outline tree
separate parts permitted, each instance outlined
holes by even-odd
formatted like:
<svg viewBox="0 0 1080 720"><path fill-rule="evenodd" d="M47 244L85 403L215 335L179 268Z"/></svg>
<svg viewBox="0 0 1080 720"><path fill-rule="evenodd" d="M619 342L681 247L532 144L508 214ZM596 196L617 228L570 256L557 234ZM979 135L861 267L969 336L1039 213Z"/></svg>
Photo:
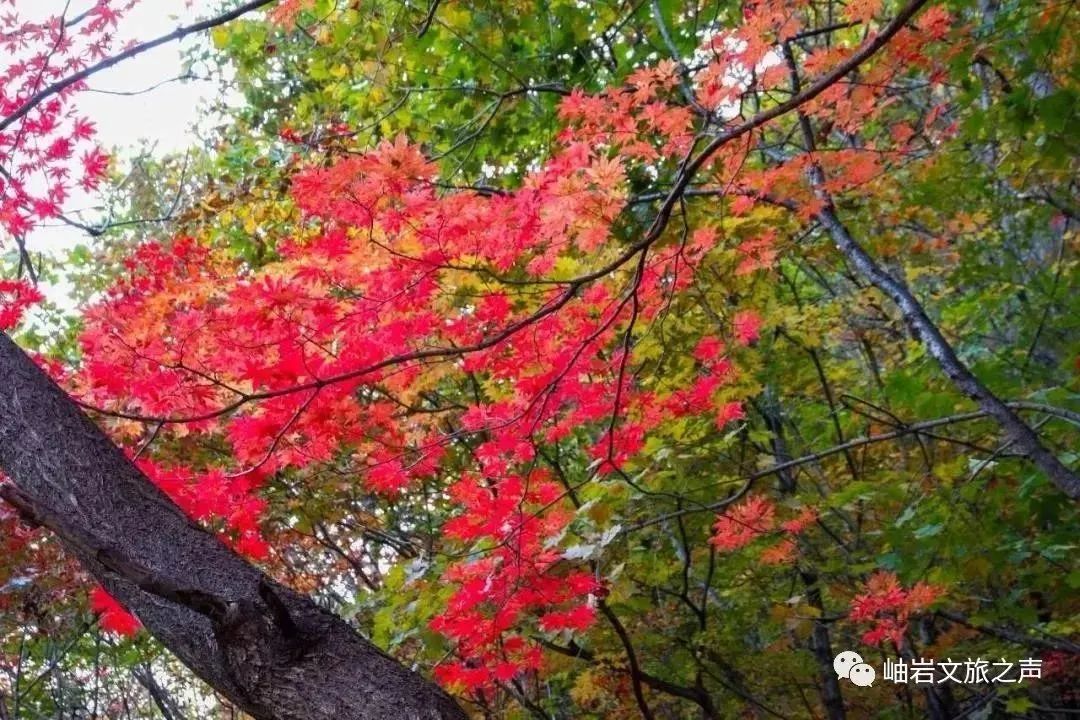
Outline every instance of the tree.
<svg viewBox="0 0 1080 720"><path fill-rule="evenodd" d="M89 572L99 578L154 634L200 676L255 718L380 717L463 718L455 703L351 632L341 621L295 593L279 587L191 521L148 480L6 336L2 342L2 364L9 381L4 393L2 465L16 484L4 487L4 497L28 522L54 531ZM357 669L360 674L336 672L343 664ZM152 527L160 540L157 549L148 531Z"/></svg>
<svg viewBox="0 0 1080 720"><path fill-rule="evenodd" d="M222 24L261 2L201 24L237 62L250 104L218 150L245 190L203 214L191 207L172 240L138 246L103 300L85 312L77 366L60 380L127 446L136 470L8 340L0 357L11 382L0 418L0 464L12 479L3 495L25 520L45 527L164 644L234 704L259 717L456 717L461 711L294 589L315 589L356 612L381 647L434 662L435 677L487 714L587 712L602 716L723 717L742 708L784 716L801 712L782 676L810 677L826 716L840 719L866 701L842 690L832 669L835 611L861 640L908 657L961 626L1052 652L1076 652L1067 636L1048 640L954 610L960 584L993 585L987 577L959 574L966 553L1000 547L986 538L962 542L948 523L979 521L1004 509L1002 533L1056 563L1079 488L1071 460L1048 448L1067 428L1036 432L1026 414L1076 423L1076 411L1050 401L1069 340L1044 338L1064 270L1060 262L1027 358L1044 344L1058 370L991 384L925 300L946 278L904 279L927 255L902 234L871 242L874 227L891 222L944 251L916 192L942 175L953 146L986 161L1010 142L1026 149L1027 130L970 144L992 78L975 70L1024 60L1004 43L994 60L965 40L958 15L916 1L886 12L875 2L820 16L816 5L756 3L742 9L738 24L695 34L703 9L636 8L595 34L602 47L579 53L584 63L612 61L588 82L566 82L558 39L538 61L508 68L459 32L457 21L502 28L483 6L464 19L435 2L416 19L417 51L402 37L357 94L355 72L386 39L376 22L396 4L341 8L292 1L274 8L272 23ZM1068 190L1052 161L1019 182L985 161L994 197L1007 188L1025 208L1001 214L1002 248L1014 253L1015 225L1054 215L1050 236L1064 250L1071 235ZM408 105L431 84L412 85L411 68L463 47L475 48L477 84L448 88L462 103ZM641 27L666 57L620 70L613 38ZM922 485L857 452L893 442L902 466L922 454ZM966 699L932 687L920 701L932 717L953 717ZM127 612L102 593L95 603L107 630L133 630ZM1046 103L1045 134L1062 140L1071 96ZM1045 606L1061 607L1038 562L1023 571ZM952 232L991 224L944 204L940 214ZM929 579L905 525L943 556ZM751 678L736 654L747 647L771 663L769 677ZM319 546L341 567L307 566L289 555ZM788 610L760 599L787 582L801 585ZM417 117L433 122L424 148L406 138ZM828 458L842 458L843 482L814 475ZM1055 44L1058 76L1069 79L1073 49ZM379 91L394 65L404 66L402 93ZM932 385L926 407L912 402L903 382ZM528 124L535 110L562 129L546 136ZM893 355L933 359L908 376ZM477 114L459 130L442 128L465 106ZM762 654L787 631L794 654ZM523 56L512 30L491 45ZM9 323L35 295L19 285ZM977 91L955 91L953 77L983 81ZM965 422L980 429L956 438L939 432ZM993 472L993 491L979 499L977 480ZM853 324L839 304L850 298L862 309ZM822 398L799 407L788 386ZM258 561L289 581L273 582L249 562ZM1052 29L1054 13L1023 21ZM34 89L20 109L52 97ZM797 358L763 352L785 342ZM1020 265L1038 274L1037 256L1021 256ZM981 281L958 284L978 298ZM586 669L559 670L557 656ZM722 462L718 482L702 469ZM494 184L489 166L512 180ZM30 115L15 109L4 127Z"/></svg>

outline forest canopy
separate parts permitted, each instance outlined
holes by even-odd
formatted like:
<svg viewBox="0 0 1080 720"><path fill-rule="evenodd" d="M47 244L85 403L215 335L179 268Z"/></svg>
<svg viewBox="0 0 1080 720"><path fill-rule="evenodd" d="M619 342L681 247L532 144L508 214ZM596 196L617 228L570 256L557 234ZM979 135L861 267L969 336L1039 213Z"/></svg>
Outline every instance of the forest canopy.
<svg viewBox="0 0 1080 720"><path fill-rule="evenodd" d="M0 718L458 719L1067 718L1079 713L1080 326L1077 7L1070 2L883 0L543 0L229 0L163 36L133 37L129 17L141 0L11 1L0 28ZM182 41L186 71L140 93L198 79L214 87L182 153L105 148L85 104L101 71ZM55 253L37 247L42 229L61 224L79 237ZM929 661L929 682L906 673Z"/></svg>

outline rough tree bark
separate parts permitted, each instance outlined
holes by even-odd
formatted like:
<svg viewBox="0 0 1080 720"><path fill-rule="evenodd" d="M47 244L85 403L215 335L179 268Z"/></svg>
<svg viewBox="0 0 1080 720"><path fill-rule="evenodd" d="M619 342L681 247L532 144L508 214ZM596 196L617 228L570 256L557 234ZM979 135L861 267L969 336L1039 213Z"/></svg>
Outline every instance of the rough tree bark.
<svg viewBox="0 0 1080 720"><path fill-rule="evenodd" d="M147 629L199 676L249 714L261 720L463 720L467 716L443 690L404 667L354 632L342 619L316 606L310 599L276 583L184 515L78 408L74 402L6 335L0 335L0 467L12 481L0 487L0 494L28 520L52 530L86 569L140 619Z"/></svg>

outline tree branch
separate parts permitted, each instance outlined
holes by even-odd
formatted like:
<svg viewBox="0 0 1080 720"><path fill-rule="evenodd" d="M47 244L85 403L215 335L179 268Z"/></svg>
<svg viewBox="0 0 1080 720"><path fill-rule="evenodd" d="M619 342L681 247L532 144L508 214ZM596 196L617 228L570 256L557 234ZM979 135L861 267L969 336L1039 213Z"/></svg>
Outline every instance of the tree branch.
<svg viewBox="0 0 1080 720"><path fill-rule="evenodd" d="M817 213L817 218L841 251L859 272L896 304L905 320L914 339L923 344L955 386L965 395L976 402L984 412L998 423L1012 441L1016 450L1029 458L1035 466L1044 472L1054 485L1072 499L1080 499L1080 478L1047 449L1032 429L1011 408L980 381L960 359L952 346L904 283L884 270L851 235L847 228L837 217L829 195L820 189L823 179L820 169L811 169L819 196L825 203L825 207Z"/></svg>
<svg viewBox="0 0 1080 720"><path fill-rule="evenodd" d="M999 424L1018 451L1028 457L1060 490L1073 499L1080 499L1080 478L1047 449L1033 430L1004 402L982 383L960 359L952 346L903 281L886 271L854 238L838 216L832 195L825 187L826 177L821 165L813 157L807 172L811 187L823 206L814 216L856 270L895 303L906 323L913 338L927 349L957 389L974 401ZM797 121L809 154L815 152L814 134L808 118L800 112ZM795 92L799 90L799 79L790 46L785 43L784 52Z"/></svg>
<svg viewBox="0 0 1080 720"><path fill-rule="evenodd" d="M998 638L1014 644L1026 647L1065 652L1075 655L1080 655L1080 644L1064 638L1042 638L1030 636L1010 629L973 622L965 615L959 612L947 610L938 610L935 614L949 621L977 631L983 634Z"/></svg>
<svg viewBox="0 0 1080 720"><path fill-rule="evenodd" d="M433 348L390 357L367 366L288 387L241 395L238 399L215 410L186 417L154 417L131 413L104 410L80 402L83 408L110 416L139 421L172 424L208 420L228 414L248 403L286 395L355 379L390 366L414 360L456 357L490 348L557 311L571 301L581 289L621 267L649 247L661 237L669 222L673 211L697 173L721 147L767 123L792 111L816 97L876 54L914 16L928 0L912 0L878 34L864 44L843 62L804 90L785 101L715 136L695 158L689 153L680 167L676 179L651 224L641 239L628 247L610 263L596 270L569 279L552 282L565 290L536 311L496 333L470 346L455 348Z"/></svg>
<svg viewBox="0 0 1080 720"><path fill-rule="evenodd" d="M859 447L895 439L911 434L918 434L937 427L985 418L991 414L984 410L978 410L925 421L912 423L888 432L869 436L853 438L843 443L756 471L748 475L738 490L721 500L710 504L675 511L623 528L623 533L637 531L683 515L705 511L718 511L739 500L750 490L754 482L765 477ZM1008 407L1018 410L1042 412L1055 416L1080 426L1080 414L1067 410L1039 403L1023 401L1003 403Z"/></svg>
<svg viewBox="0 0 1080 720"><path fill-rule="evenodd" d="M135 45L116 55L112 56L68 76L44 88L32 96L16 110L0 121L0 133L5 130L18 120L24 117L34 108L50 97L83 81L93 75L126 60L137 56L151 49L202 31L224 24L271 3L277 0L250 0L248 2L220 15L186 26L182 26L167 34L146 42Z"/></svg>

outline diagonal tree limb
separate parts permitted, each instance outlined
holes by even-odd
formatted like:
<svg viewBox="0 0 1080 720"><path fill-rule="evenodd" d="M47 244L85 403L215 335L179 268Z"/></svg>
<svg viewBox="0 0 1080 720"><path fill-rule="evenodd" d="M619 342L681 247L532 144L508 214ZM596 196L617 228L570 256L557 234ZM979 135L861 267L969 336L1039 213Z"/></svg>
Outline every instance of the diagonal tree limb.
<svg viewBox="0 0 1080 720"><path fill-rule="evenodd" d="M448 695L366 641L341 619L319 608L310 598L276 584L214 536L194 523L161 491L82 413L66 394L5 334L0 333L0 467L11 480L0 492L25 517L53 531L71 554L187 666L256 720L464 720L465 714Z"/></svg>
<svg viewBox="0 0 1080 720"><path fill-rule="evenodd" d="M887 271L854 238L838 216L832 195L825 187L825 172L813 156L816 150L814 133L809 118L797 108L798 127L811 159L807 174L811 187L823 207L813 216L830 236L840 251L860 274L896 304L913 338L926 348L958 390L971 399L1002 428L1016 451L1027 457L1063 492L1072 499L1080 499L1080 477L1066 466L1044 446L1034 430L1006 403L981 382L959 357L952 346L904 282ZM800 79L790 44L784 43L783 51L793 90L797 95L800 90Z"/></svg>
<svg viewBox="0 0 1080 720"><path fill-rule="evenodd" d="M463 347L435 347L392 356L365 366L290 386L243 394L216 409L188 416L161 417L129 412L108 410L81 403L84 409L108 416L144 422L176 424L209 420L232 413L247 404L356 379L383 369L417 360L456 358L493 347L561 309L573 300L583 288L621 268L659 240L667 227L674 211L686 193L694 194L691 185L696 175L722 147L780 117L787 115L820 95L873 57L915 16L929 0L910 0L888 24L829 72L787 100L757 114L713 136L698 155L687 154L671 187L665 194L656 215L643 236L611 261L599 268L571 278L546 282L565 289L535 311L471 345Z"/></svg>
<svg viewBox="0 0 1080 720"><path fill-rule="evenodd" d="M0 133L5 130L47 99L69 88L106 69L154 48L229 22L264 6L270 5L278 0L250 0L232 10L202 21L177 28L171 32L154 39L135 45L115 55L111 56L66 77L44 88L30 97L17 109L0 120Z"/></svg>
<svg viewBox="0 0 1080 720"><path fill-rule="evenodd" d="M623 528L620 534L635 532L682 516L702 512L714 512L726 508L744 497L758 480L853 449L901 438L910 435L929 435L927 431L937 428L986 418L990 413L980 409L974 411L900 425L896 429L883 433L849 439L843 443L786 461L774 464L746 475L742 484L734 491L720 500L707 504L673 511L647 519ZM1080 427L1080 415L1072 411L1040 403L1023 401L1007 401L1006 406L1014 410L1024 410L1045 413L1074 424Z"/></svg>
<svg viewBox="0 0 1080 720"><path fill-rule="evenodd" d="M938 616L983 634L1025 647L1054 651L1065 652L1075 655L1080 655L1080 644L1066 638L1050 636L1046 637L1040 637L1029 635L1014 629L975 622L968 616L960 612L944 609L935 611Z"/></svg>
<svg viewBox="0 0 1080 720"><path fill-rule="evenodd" d="M815 215L842 253L862 275L896 304L913 337L925 347L958 390L977 403L984 412L998 423L1012 442L1015 450L1029 458L1033 464L1046 474L1053 484L1072 499L1080 499L1080 478L1043 445L1036 433L1011 408L980 381L964 363L905 283L887 272L853 237L845 225L839 220L828 194L821 189L822 175L820 169L812 168L811 172L818 196L826 205Z"/></svg>

